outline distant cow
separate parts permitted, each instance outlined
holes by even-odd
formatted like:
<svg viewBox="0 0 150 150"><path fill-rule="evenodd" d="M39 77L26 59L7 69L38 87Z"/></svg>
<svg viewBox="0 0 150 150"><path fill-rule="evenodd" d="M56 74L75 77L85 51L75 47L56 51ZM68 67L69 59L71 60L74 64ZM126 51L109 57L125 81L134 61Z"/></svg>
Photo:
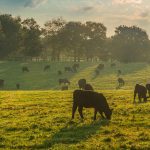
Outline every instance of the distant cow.
<svg viewBox="0 0 150 150"><path fill-rule="evenodd" d="M18 82L16 85L17 90L21 89L20 88L20 84Z"/></svg>
<svg viewBox="0 0 150 150"><path fill-rule="evenodd" d="M138 84L135 85L134 94L134 103L135 101L136 96L138 93L138 98L140 103L141 101L142 97L143 98L145 103L146 101L147 103L147 98L146 93L147 95L147 90L145 86Z"/></svg>
<svg viewBox="0 0 150 150"><path fill-rule="evenodd" d="M58 73L58 75L62 75L62 71L59 70Z"/></svg>
<svg viewBox="0 0 150 150"><path fill-rule="evenodd" d="M28 67L24 66L23 68L22 66L22 72L29 72L29 71Z"/></svg>
<svg viewBox="0 0 150 150"><path fill-rule="evenodd" d="M111 67L115 67L116 65L117 64L113 63L112 62Z"/></svg>
<svg viewBox="0 0 150 150"><path fill-rule="evenodd" d="M64 91L69 89L67 85L65 85L61 87L61 90Z"/></svg>
<svg viewBox="0 0 150 150"><path fill-rule="evenodd" d="M75 65L74 63L72 67L75 67L77 70L80 66L79 63L75 63Z"/></svg>
<svg viewBox="0 0 150 150"><path fill-rule="evenodd" d="M64 84L69 84L70 86L70 81L69 80L65 78L66 79L59 79L59 85Z"/></svg>
<svg viewBox="0 0 150 150"><path fill-rule="evenodd" d="M86 83L86 79L80 79L78 82L79 88L85 90L89 90L93 91L94 90L92 86L91 85Z"/></svg>
<svg viewBox="0 0 150 150"><path fill-rule="evenodd" d="M65 67L64 70L66 72L73 72L72 68L70 67Z"/></svg>
<svg viewBox="0 0 150 150"><path fill-rule="evenodd" d="M117 74L118 76L122 74L122 71L120 70L118 70Z"/></svg>
<svg viewBox="0 0 150 150"><path fill-rule="evenodd" d="M148 92L150 98L150 84L148 84L150 83L146 84L146 88Z"/></svg>
<svg viewBox="0 0 150 150"><path fill-rule="evenodd" d="M46 71L50 69L50 65L46 65L44 68L44 71Z"/></svg>
<svg viewBox="0 0 150 150"><path fill-rule="evenodd" d="M97 77L100 73L100 70L96 68L95 70L95 74Z"/></svg>
<svg viewBox="0 0 150 150"><path fill-rule="evenodd" d="M103 95L103 94L91 91L77 90L75 90L73 94L73 100L72 115L72 119L74 119L74 117L77 107L81 118L83 119L84 118L82 113L83 107L88 108L93 108L95 109L94 116L94 120L96 120L96 115L98 111L101 114L102 118L105 118L103 114L104 113L106 117L106 118L110 120L111 119L112 111L109 107L109 106L106 99Z"/></svg>
<svg viewBox="0 0 150 150"><path fill-rule="evenodd" d="M118 83L119 85L117 86L121 87L125 85L125 82L123 78L118 78Z"/></svg>
<svg viewBox="0 0 150 150"><path fill-rule="evenodd" d="M104 68L104 64L99 64L97 67L98 70L103 70Z"/></svg>
<svg viewBox="0 0 150 150"><path fill-rule="evenodd" d="M4 86L4 80L2 79L0 79L0 88L3 88Z"/></svg>

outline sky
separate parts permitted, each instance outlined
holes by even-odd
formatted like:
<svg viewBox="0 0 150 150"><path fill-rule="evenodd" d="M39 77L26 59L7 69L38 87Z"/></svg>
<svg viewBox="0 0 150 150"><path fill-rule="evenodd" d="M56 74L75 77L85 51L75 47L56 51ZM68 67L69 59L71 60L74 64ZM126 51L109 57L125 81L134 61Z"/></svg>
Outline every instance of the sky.
<svg viewBox="0 0 150 150"><path fill-rule="evenodd" d="M1 14L8 13L13 15L14 16L20 16L24 19L25 18L31 18L31 17L35 18L38 23L42 26L47 21L53 18L62 17L66 20L69 21L83 21L81 22L90 21L94 21L103 23L107 28L107 35L110 36L114 34L115 27L119 26L120 25L129 25L127 26L135 25L140 27L146 30L150 36L150 0L0 0L0 12Z"/></svg>

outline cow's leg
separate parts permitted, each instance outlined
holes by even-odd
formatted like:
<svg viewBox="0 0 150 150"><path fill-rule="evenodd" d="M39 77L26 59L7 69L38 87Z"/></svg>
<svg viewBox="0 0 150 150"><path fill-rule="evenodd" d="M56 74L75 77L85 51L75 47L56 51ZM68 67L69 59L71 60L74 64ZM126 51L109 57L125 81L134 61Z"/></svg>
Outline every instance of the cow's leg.
<svg viewBox="0 0 150 150"><path fill-rule="evenodd" d="M81 118L84 119L82 111L83 109L83 107L81 106L78 107L78 111L79 113Z"/></svg>
<svg viewBox="0 0 150 150"><path fill-rule="evenodd" d="M102 118L105 119L105 118L102 111L100 109L99 112Z"/></svg>
<svg viewBox="0 0 150 150"><path fill-rule="evenodd" d="M143 97L145 103L146 101L147 103L147 99L146 92Z"/></svg>
<svg viewBox="0 0 150 150"><path fill-rule="evenodd" d="M94 120L96 120L97 110L96 108L94 111Z"/></svg>
<svg viewBox="0 0 150 150"><path fill-rule="evenodd" d="M138 94L139 103L141 103L141 94Z"/></svg>
<svg viewBox="0 0 150 150"><path fill-rule="evenodd" d="M74 102L73 104L72 111L72 119L74 119L75 111L76 113L77 106Z"/></svg>

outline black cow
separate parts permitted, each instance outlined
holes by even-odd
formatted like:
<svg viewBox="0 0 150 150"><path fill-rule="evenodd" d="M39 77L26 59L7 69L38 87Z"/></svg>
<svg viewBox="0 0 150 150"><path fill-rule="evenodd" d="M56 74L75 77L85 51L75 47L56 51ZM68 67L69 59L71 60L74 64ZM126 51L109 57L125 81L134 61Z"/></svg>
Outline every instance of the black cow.
<svg viewBox="0 0 150 150"><path fill-rule="evenodd" d="M64 68L65 72L73 72L72 68L70 67L66 67Z"/></svg>
<svg viewBox="0 0 150 150"><path fill-rule="evenodd" d="M65 85L61 87L61 90L64 91L69 89L67 85Z"/></svg>
<svg viewBox="0 0 150 150"><path fill-rule="evenodd" d="M145 86L138 84L135 85L134 94L134 103L135 101L136 96L138 93L138 98L140 103L141 101L142 97L143 98L145 103L146 101L147 103L147 98L146 93L147 95L147 90Z"/></svg>
<svg viewBox="0 0 150 150"><path fill-rule="evenodd" d="M112 62L111 67L115 67L116 65L117 64L113 63Z"/></svg>
<svg viewBox="0 0 150 150"><path fill-rule="evenodd" d="M44 71L48 71L50 69L50 65L46 65L44 68Z"/></svg>
<svg viewBox="0 0 150 150"><path fill-rule="evenodd" d="M65 78L66 79L59 79L58 83L59 81L59 85L64 84L69 84L70 86L70 81L69 80Z"/></svg>
<svg viewBox="0 0 150 150"><path fill-rule="evenodd" d="M21 89L20 88L20 84L18 82L16 85L17 90Z"/></svg>
<svg viewBox="0 0 150 150"><path fill-rule="evenodd" d="M24 66L23 68L22 66L22 72L29 72L29 71L28 67Z"/></svg>
<svg viewBox="0 0 150 150"><path fill-rule="evenodd" d="M4 80L2 79L0 79L0 88L3 88L4 86Z"/></svg>
<svg viewBox="0 0 150 150"><path fill-rule="evenodd" d="M86 79L80 79L78 82L79 88L83 90L89 90L93 91L94 90L92 86L91 85L86 83Z"/></svg>
<svg viewBox="0 0 150 150"><path fill-rule="evenodd" d="M125 82L123 78L118 78L118 85L119 83L118 87L121 87L125 85Z"/></svg>
<svg viewBox="0 0 150 150"><path fill-rule="evenodd" d="M104 68L104 64L99 64L97 67L98 70L103 70Z"/></svg>
<svg viewBox="0 0 150 150"><path fill-rule="evenodd" d="M100 73L100 70L96 68L95 70L95 74L97 77Z"/></svg>
<svg viewBox="0 0 150 150"><path fill-rule="evenodd" d="M58 75L62 75L62 71L59 70L58 73Z"/></svg>
<svg viewBox="0 0 150 150"><path fill-rule="evenodd" d="M148 84L150 83L146 84L146 88L148 92L150 98L150 84Z"/></svg>
<svg viewBox="0 0 150 150"><path fill-rule="evenodd" d="M94 120L96 120L96 115L98 111L101 114L102 118L105 118L103 114L104 113L106 117L106 118L110 120L111 119L112 111L109 107L109 106L106 99L103 95L103 94L91 91L77 90L75 90L73 94L73 100L72 115L72 119L74 119L74 117L77 107L81 118L83 119L84 118L82 113L83 107L88 108L94 108L95 112L94 113Z"/></svg>
<svg viewBox="0 0 150 150"><path fill-rule="evenodd" d="M122 73L122 71L120 70L118 70L117 74L119 77Z"/></svg>

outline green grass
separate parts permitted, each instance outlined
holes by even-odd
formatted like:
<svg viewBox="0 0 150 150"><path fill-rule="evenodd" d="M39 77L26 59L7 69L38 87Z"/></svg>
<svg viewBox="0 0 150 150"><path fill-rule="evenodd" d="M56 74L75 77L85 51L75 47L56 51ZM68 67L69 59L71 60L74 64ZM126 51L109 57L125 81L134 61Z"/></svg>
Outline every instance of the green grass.
<svg viewBox="0 0 150 150"><path fill-rule="evenodd" d="M73 62L50 63L42 62L37 63L31 62L27 63L13 62L0 62L0 79L5 79L5 86L2 92L0 90L0 150L14 149L21 150L27 149L36 150L46 150L50 149L57 150L73 150L84 149L89 150L93 149L112 150L124 150L128 149L135 150L146 150L150 149L150 102L139 104L140 103L133 104L133 88L136 83L146 83L146 81L150 79L150 65L143 63L123 64L117 63L117 68L111 68L109 63L105 63L105 68L98 77L94 78L94 70L99 63L84 62L80 63L80 68L77 73L65 73L61 76L56 75L58 70L64 70L64 66L71 66ZM78 112L76 112L75 120L71 121L72 95L72 91L78 88L77 81L81 78L86 78L89 83L91 83L95 90L104 93L108 100L110 107L114 109L112 119L110 122L101 119L100 114L95 122L92 120L93 114L93 109L84 109L84 114L85 118L84 121L80 120ZM67 78L71 81L70 90L65 92L59 91L60 87L58 84L58 78ZM121 69L123 73L121 77L125 79L126 85L119 90L116 90L117 82L117 69ZM22 73L21 66L28 66L31 71L28 73ZM52 66L51 70L47 72L43 72L43 67L48 64ZM21 83L21 91L16 91L15 83Z"/></svg>
<svg viewBox="0 0 150 150"><path fill-rule="evenodd" d="M40 91L0 92L0 149L16 149L20 150L25 149L50 149L65 150L88 149L114 149L118 150L123 149L138 149L146 150L150 148L150 108L150 103L136 104L132 104L133 98L132 91L128 90L123 90L113 91L106 90L98 92L103 92L107 98L111 108L114 108L112 119L110 122L101 119L100 115L97 116L97 121L92 121L93 113L93 109L84 109L84 114L85 118L82 122L77 111L74 122L70 120L71 116L72 98L72 91L63 92L59 91Z"/></svg>
<svg viewBox="0 0 150 150"><path fill-rule="evenodd" d="M0 79L4 79L5 81L5 85L4 89L7 90L15 90L16 88L16 83L20 83L21 85L21 89L24 90L57 90L61 88L58 83L58 79L61 78L68 78L71 82L71 84L70 89L74 89L78 87L77 83L79 79L84 78L86 78L88 82L92 84L96 90L111 89L115 89L117 85L117 69L121 69L123 73L121 76L126 81L126 85L122 88L125 89L132 89L136 82L140 82L146 83L146 81L150 79L150 65L142 63L124 64L117 63L117 67L113 68L111 68L109 63L105 63L105 68L100 74L98 77L94 78L94 71L97 66L100 63L82 62L80 64L80 68L77 73L62 73L64 74L62 76L58 76L57 73L58 70L62 70L64 72L64 68L66 66L70 66L74 63L72 62L55 62L57 63L52 62L48 63L44 62L30 62L26 63L16 62L6 62L2 61L4 62L0 62ZM22 66L28 66L31 72L27 73L22 73L22 69L21 71ZM50 64L52 66L50 71L44 72L43 69L45 65Z"/></svg>

